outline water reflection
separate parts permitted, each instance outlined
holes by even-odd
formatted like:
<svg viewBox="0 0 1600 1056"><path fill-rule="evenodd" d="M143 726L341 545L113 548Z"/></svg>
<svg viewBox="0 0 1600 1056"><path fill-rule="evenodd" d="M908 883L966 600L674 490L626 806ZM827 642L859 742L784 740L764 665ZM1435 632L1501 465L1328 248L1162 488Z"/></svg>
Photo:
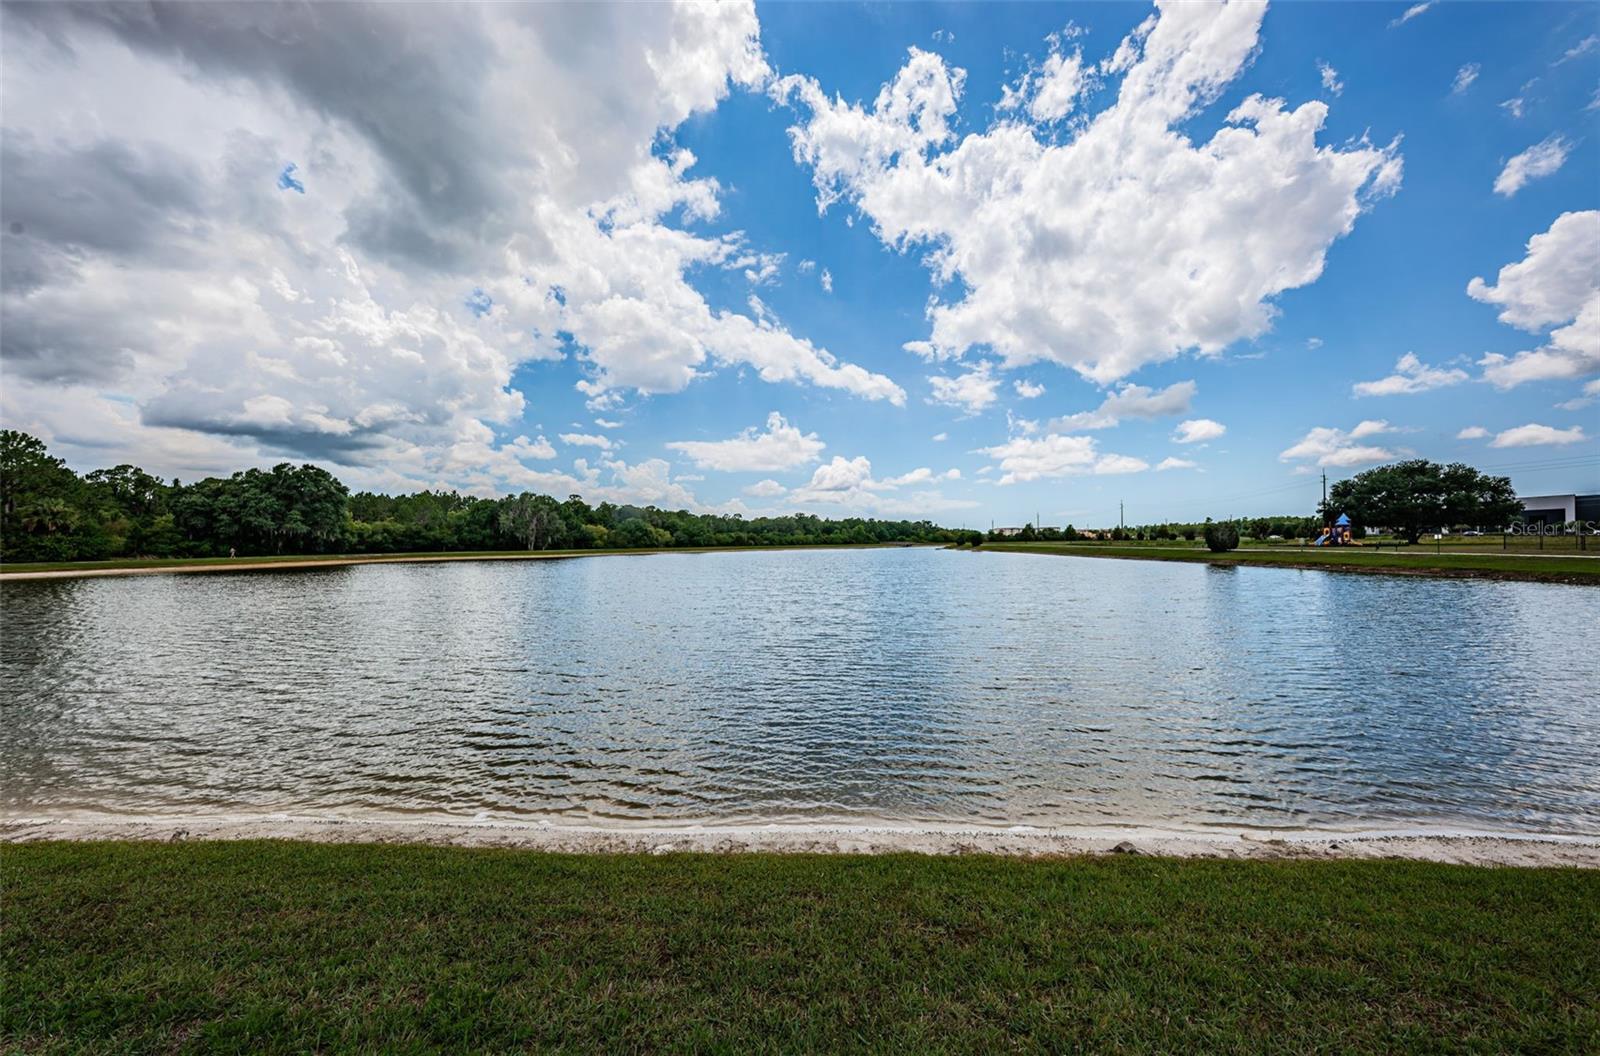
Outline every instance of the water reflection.
<svg viewBox="0 0 1600 1056"><path fill-rule="evenodd" d="M891 819L1020 824L1121 824L1397 827L1431 825L1600 833L1599 653L1580 641L1600 613L1600 594L1587 588L934 551L897 550L645 556L515 564L453 564L4 584L0 710L0 809L4 814L282 812L352 815L440 814L625 821Z"/></svg>

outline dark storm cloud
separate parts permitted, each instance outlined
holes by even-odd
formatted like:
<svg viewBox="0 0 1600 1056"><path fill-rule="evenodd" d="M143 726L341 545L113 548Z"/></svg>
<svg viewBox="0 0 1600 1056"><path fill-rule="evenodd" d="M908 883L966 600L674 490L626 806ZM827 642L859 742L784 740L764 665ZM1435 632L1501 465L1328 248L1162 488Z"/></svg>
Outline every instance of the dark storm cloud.
<svg viewBox="0 0 1600 1056"><path fill-rule="evenodd" d="M72 254L27 235L25 225L20 222L0 226L0 292L24 294L51 284L70 281L76 272L77 260ZM4 335L0 332L0 350L4 347Z"/></svg>
<svg viewBox="0 0 1600 1056"><path fill-rule="evenodd" d="M147 410L142 416L143 424L155 426L170 426L226 437L252 440L265 451L307 461L330 463L346 466L368 466L374 464L373 455L388 442L381 434L370 431L348 434L334 434L299 428L246 427L223 422L199 422L184 420L158 420Z"/></svg>
<svg viewBox="0 0 1600 1056"><path fill-rule="evenodd" d="M515 205L500 175L517 157L514 137L496 135L481 85L493 53L479 13L470 8L431 5L54 3L7 6L7 16L58 40L70 40L74 29L96 28L141 51L177 60L206 77L277 83L307 107L354 130L383 158L390 179L383 191L352 206L349 238L366 250L435 268L459 255L448 242L420 232L454 228L467 241L492 228ZM442 263L432 253L444 253L450 258Z"/></svg>
<svg viewBox="0 0 1600 1056"><path fill-rule="evenodd" d="M170 266L184 263L190 241L207 233L200 177L193 166L167 151L104 140L82 148L56 148L19 134L7 134L0 142L0 350L6 369L33 380L70 383L116 377L132 366L131 350L148 338L143 320L97 309L76 287L83 262L96 257L120 264L153 262Z"/></svg>
<svg viewBox="0 0 1600 1056"><path fill-rule="evenodd" d="M148 426L177 428L255 442L277 453L313 460L327 460L350 466L369 466L381 462L381 452L392 444L392 435L397 426L440 426L446 424L450 415L440 400L421 407L395 407L388 413L367 412L352 419L323 417L306 407L281 401L266 410L251 407L258 392L239 388L224 367L207 380L181 380L141 407L141 422Z"/></svg>
<svg viewBox="0 0 1600 1056"><path fill-rule="evenodd" d="M8 133L0 142L0 227L5 233L6 291L24 292L70 271L86 254L101 253L124 259L180 258L178 242L205 231L200 173L189 163L166 150L105 140L84 148L61 148L44 145L25 135Z"/></svg>
<svg viewBox="0 0 1600 1056"><path fill-rule="evenodd" d="M393 264L407 263L417 268L435 271L457 271L468 267L475 243L474 239L434 224L408 200L391 197L386 199L368 195L353 203L345 212L346 228L343 241L356 246L366 254Z"/></svg>
<svg viewBox="0 0 1600 1056"><path fill-rule="evenodd" d="M119 315L85 310L69 298L55 298L35 303L7 295L0 303L0 356L4 361L5 372L37 381L71 384L75 383L112 380L131 369L133 361L130 339L130 321Z"/></svg>
<svg viewBox="0 0 1600 1056"><path fill-rule="evenodd" d="M326 461L352 466L371 465L373 454L387 442L382 427L335 432L304 424L274 424L245 421L194 403L183 393L171 393L152 400L141 409L141 422L148 426L184 429L226 437L251 440L274 452L314 461Z"/></svg>

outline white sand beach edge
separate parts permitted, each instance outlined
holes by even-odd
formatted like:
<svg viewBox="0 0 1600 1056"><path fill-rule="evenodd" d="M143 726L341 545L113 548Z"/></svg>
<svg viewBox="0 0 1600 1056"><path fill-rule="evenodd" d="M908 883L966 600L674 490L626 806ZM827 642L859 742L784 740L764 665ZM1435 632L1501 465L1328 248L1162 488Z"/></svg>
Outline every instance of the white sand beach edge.
<svg viewBox="0 0 1600 1056"><path fill-rule="evenodd" d="M581 853L842 853L992 854L1027 857L1122 853L1184 858L1265 859L1356 859L1395 858L1475 865L1600 868L1600 838L1449 833L1234 832L1200 833L1150 829L1099 829L987 828L921 825L826 825L694 826L673 828L611 827L441 820L419 821L285 818L97 818L0 820L0 843L48 840L133 840L156 841L273 839L336 843L389 843L508 848Z"/></svg>

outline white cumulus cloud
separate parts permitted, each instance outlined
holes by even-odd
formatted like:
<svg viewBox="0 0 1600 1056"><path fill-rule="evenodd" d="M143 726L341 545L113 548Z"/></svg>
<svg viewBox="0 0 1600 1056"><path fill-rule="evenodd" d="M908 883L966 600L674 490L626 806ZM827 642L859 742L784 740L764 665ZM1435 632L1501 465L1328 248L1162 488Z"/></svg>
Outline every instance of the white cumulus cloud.
<svg viewBox="0 0 1600 1056"><path fill-rule="evenodd" d="M979 450L995 460L1001 473L997 484L1005 485L1042 479L1087 474L1119 474L1139 472L1151 468L1143 460L1130 456L1100 453L1093 436L1051 434L1015 437L1002 444Z"/></svg>
<svg viewBox="0 0 1600 1056"><path fill-rule="evenodd" d="M954 376L935 375L928 378L931 389L930 402L959 408L969 415L976 414L996 402L1000 379L993 374L992 364L984 361L968 372Z"/></svg>
<svg viewBox="0 0 1600 1056"><path fill-rule="evenodd" d="M1399 16L1390 22L1390 29L1399 26L1419 16L1435 5L1436 0L1425 0L1410 6Z"/></svg>
<svg viewBox="0 0 1600 1056"><path fill-rule="evenodd" d="M1002 100L996 108L1003 112L1022 109L1036 122L1047 123L1061 120L1069 115L1077 105L1080 94L1094 83L1094 71L1085 67L1081 49L1068 53L1060 51L1060 35L1053 35L1054 47L1043 62L1025 72L1017 85L1002 85Z"/></svg>
<svg viewBox="0 0 1600 1056"><path fill-rule="evenodd" d="M900 476L881 480L874 477L870 460L864 456L847 459L835 455L829 462L817 467L808 483L790 491L789 499L796 503L893 516L923 516L933 512L967 509L977 505L974 501L947 497L934 487L902 492L903 488L934 484L941 480L959 480L960 472L954 469L940 475L924 467Z"/></svg>
<svg viewBox="0 0 1600 1056"><path fill-rule="evenodd" d="M1338 71L1327 62L1319 60L1317 64L1320 80L1324 89L1332 95L1337 96L1342 94L1344 85L1339 79Z"/></svg>
<svg viewBox="0 0 1600 1056"><path fill-rule="evenodd" d="M1565 51L1560 59L1554 65L1560 65L1594 51L1600 47L1600 35L1591 34Z"/></svg>
<svg viewBox="0 0 1600 1056"><path fill-rule="evenodd" d="M616 444L609 438L600 434L563 433L558 436L565 443L575 446L588 446L597 448L603 451L611 451Z"/></svg>
<svg viewBox="0 0 1600 1056"><path fill-rule="evenodd" d="M1477 276L1471 280L1466 291L1474 299L1501 307L1500 322L1537 334L1553 326L1544 345L1508 356L1492 352L1479 360L1486 380L1503 390L1531 381L1584 378L1600 372L1600 210L1563 213L1548 230L1530 238L1524 259L1501 268L1493 287Z"/></svg>
<svg viewBox="0 0 1600 1056"><path fill-rule="evenodd" d="M1151 419L1188 413L1197 390L1196 382L1189 380L1175 383L1159 390L1126 382L1107 395L1098 408L1058 418L1049 423L1050 430L1059 432L1115 427L1125 418Z"/></svg>
<svg viewBox="0 0 1600 1056"><path fill-rule="evenodd" d="M815 433L806 434L786 421L780 413L774 411L768 415L765 432L759 432L753 427L730 439L719 441L677 441L666 443L666 448L685 453L697 467L728 472L770 472L791 469L816 460L825 446Z"/></svg>
<svg viewBox="0 0 1600 1056"><path fill-rule="evenodd" d="M557 453L554 447L548 442L544 436L540 435L536 440L531 440L526 436L519 436L510 444L506 446L506 450L518 459L525 459L546 460L555 458Z"/></svg>
<svg viewBox="0 0 1600 1056"><path fill-rule="evenodd" d="M1570 145L1561 135L1553 135L1509 159L1495 180L1493 188L1496 193L1506 197L1513 196L1530 181L1554 174L1563 166L1570 153Z"/></svg>
<svg viewBox="0 0 1600 1056"><path fill-rule="evenodd" d="M518 430L529 401L512 379L527 362L573 357L587 369L582 390L600 412L634 392L671 394L724 367L746 367L762 381L830 388L871 400L903 403L906 395L891 379L846 362L771 320L712 307L689 280L697 269L746 267L763 283L780 255L714 230L721 189L672 138L683 121L769 79L752 3L650 4L620 18L606 5L175 5L159 9L57 5L6 7L0 67L3 84L4 286L0 293L0 351L6 360L2 413L77 460L138 462L165 476L209 473L294 457L334 463L355 487L457 487L480 494L537 484L560 494L583 487L681 500L688 493L651 463L610 462L576 475L528 476L537 448L496 439Z"/></svg>
<svg viewBox="0 0 1600 1056"><path fill-rule="evenodd" d="M1456 435L1456 439L1461 440L1469 440L1482 439L1490 436L1489 432L1486 428L1479 426L1470 426L1462 429Z"/></svg>
<svg viewBox="0 0 1600 1056"><path fill-rule="evenodd" d="M1560 429L1540 424L1528 424L1499 432L1491 442L1490 446L1496 448L1556 445L1564 445L1583 442L1589 439L1581 427Z"/></svg>
<svg viewBox="0 0 1600 1056"><path fill-rule="evenodd" d="M1407 352L1397 360L1394 373L1377 381L1359 382L1352 387L1356 396L1384 396L1416 393L1457 384L1468 380L1468 372L1455 368L1445 369L1427 366L1413 353Z"/></svg>
<svg viewBox="0 0 1600 1056"><path fill-rule="evenodd" d="M1384 447L1358 442L1369 437L1394 431L1387 421L1380 420L1364 420L1348 431L1330 427L1317 427L1310 430L1300 441L1281 452L1279 458L1283 461L1307 461L1319 466L1345 468L1378 463L1395 458L1395 453Z"/></svg>
<svg viewBox="0 0 1600 1056"><path fill-rule="evenodd" d="M1398 188L1402 161L1392 146L1318 144L1328 105L1314 100L1291 108L1282 100L1250 95L1238 103L1208 140L1193 142L1182 129L1237 80L1259 45L1261 4L1224 4L1163 4L1097 70L1117 81L1114 101L1061 142L1036 123L1007 117L984 131L958 136L954 124L966 73L917 48L869 106L834 98L814 79L790 75L775 82L772 93L804 114L791 133L796 159L811 168L821 210L845 200L858 208L884 243L901 251L920 247L937 283L959 283L960 299L930 302L931 334L907 347L928 358L959 358L975 347L991 348L1008 368L1049 359L1103 384L1191 350L1213 355L1234 341L1259 335L1272 324L1274 296L1317 280L1330 243L1349 232L1368 201Z"/></svg>
<svg viewBox="0 0 1600 1056"><path fill-rule="evenodd" d="M1204 442L1220 438L1226 433L1226 428L1222 423L1209 419L1193 419L1180 422L1172 437L1176 442L1184 444Z"/></svg>

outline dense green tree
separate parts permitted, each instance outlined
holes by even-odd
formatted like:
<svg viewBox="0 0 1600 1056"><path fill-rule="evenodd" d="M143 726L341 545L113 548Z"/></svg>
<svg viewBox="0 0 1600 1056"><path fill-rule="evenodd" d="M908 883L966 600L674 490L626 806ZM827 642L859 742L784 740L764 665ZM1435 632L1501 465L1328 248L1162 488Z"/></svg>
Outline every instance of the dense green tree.
<svg viewBox="0 0 1600 1056"><path fill-rule="evenodd" d="M672 541L671 533L651 525L642 516L625 520L611 531L608 537L610 545L621 548L657 548L671 545Z"/></svg>
<svg viewBox="0 0 1600 1056"><path fill-rule="evenodd" d="M83 481L90 499L129 517L153 516L163 511L169 489L161 480L132 465L124 464L108 469L96 470L85 475Z"/></svg>
<svg viewBox="0 0 1600 1056"><path fill-rule="evenodd" d="M548 549L565 534L566 526L561 516L559 504L549 496L525 492L503 502L500 509L499 522L502 533L514 539L528 550Z"/></svg>
<svg viewBox="0 0 1600 1056"><path fill-rule="evenodd" d="M1509 478L1490 476L1462 463L1442 465L1418 458L1376 468L1335 483L1321 512L1328 519L1345 512L1357 526L1382 525L1410 543L1416 544L1422 533L1454 524L1504 526L1522 509Z"/></svg>
<svg viewBox="0 0 1600 1056"><path fill-rule="evenodd" d="M81 483L64 461L50 456L44 444L30 435L12 430L0 431L0 556L5 560L61 560L61 552L72 548L71 538L78 528Z"/></svg>
<svg viewBox="0 0 1600 1056"><path fill-rule="evenodd" d="M1236 549L1239 544L1240 535L1237 526L1231 522L1208 522L1204 529L1204 539L1208 549L1214 552L1224 552Z"/></svg>

